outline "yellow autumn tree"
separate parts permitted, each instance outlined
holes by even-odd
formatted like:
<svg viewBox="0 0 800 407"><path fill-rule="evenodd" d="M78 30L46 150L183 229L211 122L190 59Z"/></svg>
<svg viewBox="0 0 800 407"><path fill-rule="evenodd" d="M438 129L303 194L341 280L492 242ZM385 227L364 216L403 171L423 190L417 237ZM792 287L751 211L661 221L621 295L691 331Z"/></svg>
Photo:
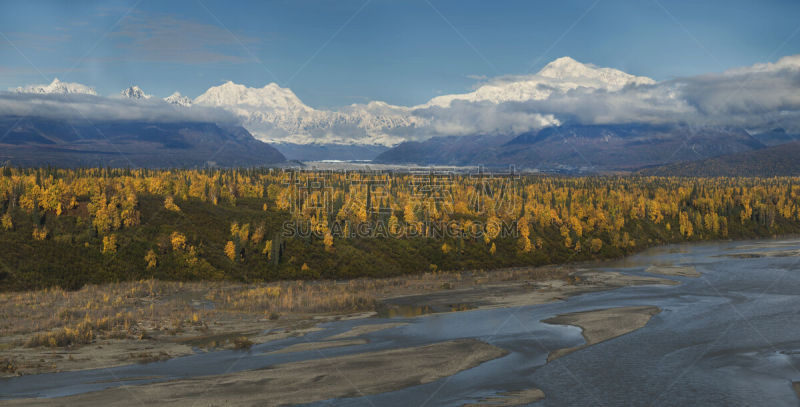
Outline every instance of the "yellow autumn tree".
<svg viewBox="0 0 800 407"><path fill-rule="evenodd" d="M398 218L393 214L389 217L388 226L389 233L395 236L399 234L400 234L401 230L399 224Z"/></svg>
<svg viewBox="0 0 800 407"><path fill-rule="evenodd" d="M262 250L262 254L266 256L268 260L271 260L272 256L272 240L267 240L265 243L264 249Z"/></svg>
<svg viewBox="0 0 800 407"><path fill-rule="evenodd" d="M185 235L181 234L181 233L176 231L171 234L170 239L173 251L180 251L185 249L187 240Z"/></svg>
<svg viewBox="0 0 800 407"><path fill-rule="evenodd" d="M531 242L529 238L530 233L528 220L525 216L518 221L517 226L517 230L520 236L518 242L519 250L524 253L531 252L532 248Z"/></svg>
<svg viewBox="0 0 800 407"><path fill-rule="evenodd" d="M442 244L441 249L444 254L448 254L451 250L450 246L448 246L446 242Z"/></svg>
<svg viewBox="0 0 800 407"><path fill-rule="evenodd" d="M239 230L238 236L236 236L239 240L240 242L245 243L249 240L250 232L250 224L242 224Z"/></svg>
<svg viewBox="0 0 800 407"><path fill-rule="evenodd" d="M165 209L175 212L180 212L180 209L181 210L179 206L175 204L174 199L172 196L168 196L165 198L164 205Z"/></svg>
<svg viewBox="0 0 800 407"><path fill-rule="evenodd" d="M41 227L35 227L33 230L32 235L35 240L41 241L47 239L49 235L49 231L48 231L47 227L43 226Z"/></svg>
<svg viewBox="0 0 800 407"><path fill-rule="evenodd" d="M518 241L518 246L520 251L524 253L527 253L532 251L532 245L530 240L528 236L524 235L521 235Z"/></svg>
<svg viewBox="0 0 800 407"><path fill-rule="evenodd" d="M259 245L262 240L263 239L266 232L265 230L265 226L263 223L257 226L256 226L250 237L250 241L251 241L253 245Z"/></svg>
<svg viewBox="0 0 800 407"><path fill-rule="evenodd" d="M187 265L193 266L197 264L199 260L197 250L194 245L189 245L184 256Z"/></svg>
<svg viewBox="0 0 800 407"><path fill-rule="evenodd" d="M152 269L156 267L157 265L157 257L155 252L151 249L146 253L146 254L144 258L147 270L148 269Z"/></svg>
<svg viewBox="0 0 800 407"><path fill-rule="evenodd" d="M117 238L115 234L111 234L103 237L103 246L102 253L107 254L111 254L116 253L117 249Z"/></svg>
<svg viewBox="0 0 800 407"><path fill-rule="evenodd" d="M1 220L0 221L2 224L3 229L7 230L8 231L13 230L14 226L12 218L10 214L8 213L7 213L3 215Z"/></svg>
<svg viewBox="0 0 800 407"><path fill-rule="evenodd" d="M227 257L232 261L236 261L237 255L237 249L236 244L232 241L229 240L226 244L224 251Z"/></svg>
<svg viewBox="0 0 800 407"><path fill-rule="evenodd" d="M593 238L590 242L591 246L591 250L593 253L597 253L601 250L603 245L603 241L602 240L597 238Z"/></svg>
<svg viewBox="0 0 800 407"><path fill-rule="evenodd" d="M490 216L487 220L484 233L486 237L489 241L493 240L500 234L501 230L501 221L495 216Z"/></svg>

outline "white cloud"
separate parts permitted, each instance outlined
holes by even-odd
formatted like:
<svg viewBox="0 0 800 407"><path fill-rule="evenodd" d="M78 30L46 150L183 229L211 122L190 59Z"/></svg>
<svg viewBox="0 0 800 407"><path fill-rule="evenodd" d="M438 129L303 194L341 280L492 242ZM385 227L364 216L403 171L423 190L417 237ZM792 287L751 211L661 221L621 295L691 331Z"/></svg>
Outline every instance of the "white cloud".
<svg viewBox="0 0 800 407"><path fill-rule="evenodd" d="M516 134L564 123L597 124L634 123L685 123L697 125L736 125L751 130L764 130L780 126L791 131L800 131L800 56L790 56L774 62L733 69L723 72L656 82L649 78L635 76L613 69L583 64L568 58L559 58L534 75L498 77L484 82L471 93L440 96L416 107L397 106L376 101L365 104L355 104L334 110L315 109L305 104L289 89L272 84L259 88L250 88L230 82L212 88L192 101L191 107L169 104L159 100L127 100L76 94L56 95L13 93L0 94L0 114L31 114L73 118L77 114L96 119L218 121L228 123L237 121L262 140L301 143L379 144L393 145L406 140L420 140L435 136L489 134ZM91 89L79 84L71 84L76 89ZM43 89L50 84L29 89Z"/></svg>
<svg viewBox="0 0 800 407"><path fill-rule="evenodd" d="M414 115L424 116L440 134L449 135L491 133L511 133L537 129L547 125L567 122L584 124L645 123L687 123L699 125L736 125L755 131L779 127L794 131L800 130L800 56L788 56L776 62L733 69L725 72L676 79L657 83L646 78L636 78L624 83L618 79L626 77L615 72L604 76L590 70L561 83L545 83L538 79L542 73L530 77L498 79L469 94L446 96L448 103L436 103L438 98L414 111ZM602 86L604 79L612 78L608 86ZM568 69L574 73L581 73L575 69ZM530 86L538 81L537 87Z"/></svg>
<svg viewBox="0 0 800 407"><path fill-rule="evenodd" d="M238 124L238 119L228 111L206 107L186 108L155 98L138 100L118 97L104 97L87 94L56 94L0 92L0 116L30 116L70 120L108 121L110 120L160 122L214 122L222 124Z"/></svg>

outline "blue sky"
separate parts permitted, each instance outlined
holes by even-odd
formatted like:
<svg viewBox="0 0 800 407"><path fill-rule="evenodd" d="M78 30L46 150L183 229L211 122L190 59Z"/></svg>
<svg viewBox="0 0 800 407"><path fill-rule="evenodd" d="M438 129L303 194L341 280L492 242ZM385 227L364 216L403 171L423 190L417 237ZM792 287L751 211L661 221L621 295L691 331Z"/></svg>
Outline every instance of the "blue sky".
<svg viewBox="0 0 800 407"><path fill-rule="evenodd" d="M757 1L672 1L572 0L566 1L372 0L304 1L299 0L244 2L218 1L141 1L109 2L0 1L0 89L50 81L53 77L94 86L100 94L112 94L134 83L162 98L177 90L192 98L227 79L258 88L272 81L293 90L308 105L319 108L382 100L393 104L414 105L441 94L469 91L481 78L532 73L555 58L568 55L582 62L611 67L661 80L777 60L781 56L800 53L800 2L771 0Z"/></svg>

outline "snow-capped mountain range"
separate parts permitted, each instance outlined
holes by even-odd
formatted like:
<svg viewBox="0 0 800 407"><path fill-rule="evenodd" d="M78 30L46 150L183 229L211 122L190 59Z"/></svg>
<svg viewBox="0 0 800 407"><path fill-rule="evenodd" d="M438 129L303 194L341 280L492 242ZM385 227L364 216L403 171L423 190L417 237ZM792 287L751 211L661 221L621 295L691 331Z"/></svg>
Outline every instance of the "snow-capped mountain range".
<svg viewBox="0 0 800 407"><path fill-rule="evenodd" d="M189 108L192 104L192 100L188 97L181 95L181 93L176 91L171 95L163 99L168 103Z"/></svg>
<svg viewBox="0 0 800 407"><path fill-rule="evenodd" d="M55 78L49 85L32 85L14 88L14 92L21 93L48 94L80 94L97 95L96 91L92 88L79 83L62 82L58 78Z"/></svg>
<svg viewBox="0 0 800 407"><path fill-rule="evenodd" d="M268 140L301 143L319 142L349 144L370 144L393 145L408 138L406 131L416 130L430 136L425 130L432 119L414 113L434 107L449 108L454 101L497 103L545 99L555 92L565 92L578 88L616 91L629 84L643 85L656 83L653 79L631 75L612 68L599 68L564 57L551 62L535 75L507 78L486 84L469 93L439 96L424 104L409 107L393 105L378 100L365 104L355 104L336 110L319 110L306 105L290 90L273 83L260 88L251 88L230 82L211 88L194 100L194 104L219 107L231 111L242 119L244 126L258 137ZM552 120L543 117L540 125L555 124Z"/></svg>
<svg viewBox="0 0 800 407"><path fill-rule="evenodd" d="M149 99L153 96L146 93L139 87L134 85L121 91L120 94L125 97L133 99Z"/></svg>
<svg viewBox="0 0 800 407"><path fill-rule="evenodd" d="M260 88L253 88L230 81L210 88L193 100L176 92L163 99L151 97L138 86L130 86L120 94L139 106L148 106L161 113L194 112L206 117L213 111L234 117L257 138L269 142L304 144L351 144L392 146L404 141L419 140L445 135L500 135L519 134L566 123L596 124L681 122L685 123L739 125L748 128L769 126L800 127L799 123L782 123L800 116L800 98L795 85L800 78L800 56L787 56L776 62L733 69L724 72L657 82L650 78L632 75L616 69L585 64L568 57L556 59L533 75L499 77L482 83L471 92L438 96L416 106L398 106L379 101L351 105L336 109L317 109L307 105L290 89L272 83ZM56 79L51 84L21 87L11 90L18 93L51 94L96 94L95 90L82 84L62 82ZM743 113L742 107L754 103L781 114ZM156 103L170 103L175 109L159 109ZM758 80L752 80L752 75L760 75Z"/></svg>
<svg viewBox="0 0 800 407"><path fill-rule="evenodd" d="M428 130L433 119L425 114L416 114L433 108L446 109L456 102L483 103L495 104L545 99L557 92L564 93L578 88L615 91L629 84L639 85L656 83L651 78L634 76L612 68L599 68L566 57L555 60L533 75L501 78L483 85L469 93L438 96L423 104L415 106L398 106L379 101L373 101L366 104L355 104L335 110L316 109L305 104L290 90L272 82L261 88L252 88L229 81L210 88L193 100L176 92L162 100L181 107L204 106L224 109L238 116L245 127L257 137L265 141L305 144L311 143L362 144L391 146L408 139L410 132L427 136L442 131L442 128ZM49 85L36 85L17 88L17 92L30 93L71 94L80 93L97 95L93 89L81 84L61 82L57 79ZM119 92L123 97L143 101L153 97L138 86L134 85ZM544 116L533 120L534 127L557 123L552 118Z"/></svg>

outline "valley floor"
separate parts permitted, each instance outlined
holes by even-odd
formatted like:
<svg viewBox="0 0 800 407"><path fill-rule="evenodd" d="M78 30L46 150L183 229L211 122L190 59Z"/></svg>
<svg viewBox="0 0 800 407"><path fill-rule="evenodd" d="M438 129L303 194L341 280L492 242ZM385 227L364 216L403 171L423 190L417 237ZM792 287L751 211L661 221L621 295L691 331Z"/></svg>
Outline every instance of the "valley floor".
<svg viewBox="0 0 800 407"><path fill-rule="evenodd" d="M157 361L196 353L225 349L245 350L252 345L315 332L318 324L339 320L368 318L374 316L416 316L428 313L529 305L555 301L577 294L643 284L677 284L671 280L588 270L573 266L549 266L483 272L435 273L388 279L365 279L343 282L299 282L258 285L222 283L177 283L148 281L90 286L74 292L56 290L0 294L0 303L28 303L26 308L17 308L0 338L0 354L5 377L100 368ZM448 376L504 354L503 350L478 341L466 343L447 342L417 349L382 351L346 356L336 361L349 369L359 365L359 360L366 357L380 369L402 366L396 373L399 381L363 382L362 386L383 392ZM363 344L361 329L380 330L398 325L389 323L357 328L320 342L301 343L302 349L281 349L279 353ZM154 398L162 390L172 392L177 385L188 395L202 386L205 379L193 379L177 384L153 384ZM299 380L309 380L309 363L282 364L279 370ZM92 337L82 343L67 336L87 321L93 321ZM273 313L257 297L271 296L286 308L293 302L293 312ZM102 318L129 315L128 329L103 327ZM307 394L289 392L281 397L281 403L307 401ZM333 391L337 386L333 383L315 399L348 396ZM461 361L447 368L430 366L428 361L442 359ZM79 308L87 310L74 321L65 321L63 316ZM234 376L222 375L207 379L231 382ZM349 297L354 290L360 291L358 302ZM114 389L100 393L113 398ZM422 356L409 359L408 352ZM55 343L64 340L70 342L64 346ZM573 325L586 324L585 318ZM51 344L41 338L54 338Z"/></svg>
<svg viewBox="0 0 800 407"><path fill-rule="evenodd" d="M572 295L632 285L651 284L676 284L672 281L653 277L639 277L610 272L587 271L565 265L484 272L435 273L388 279L362 279L345 282L314 283L304 282L257 285L222 283L180 283L148 281L89 286L74 292L55 290L0 294L0 302L8 307L16 306L6 323L0 342L0 359L6 377L12 376L99 368L156 361L205 351L248 348L252 345L313 332L317 324L344 319L367 318L373 316L413 316L429 313L538 304L562 299ZM68 336L88 320L94 328L93 337L82 342ZM275 294L274 302L293 303L292 311L279 314L268 309L275 304L262 302L262 298ZM128 325L127 330L109 325L108 319ZM72 320L66 319L71 314L78 314Z"/></svg>

